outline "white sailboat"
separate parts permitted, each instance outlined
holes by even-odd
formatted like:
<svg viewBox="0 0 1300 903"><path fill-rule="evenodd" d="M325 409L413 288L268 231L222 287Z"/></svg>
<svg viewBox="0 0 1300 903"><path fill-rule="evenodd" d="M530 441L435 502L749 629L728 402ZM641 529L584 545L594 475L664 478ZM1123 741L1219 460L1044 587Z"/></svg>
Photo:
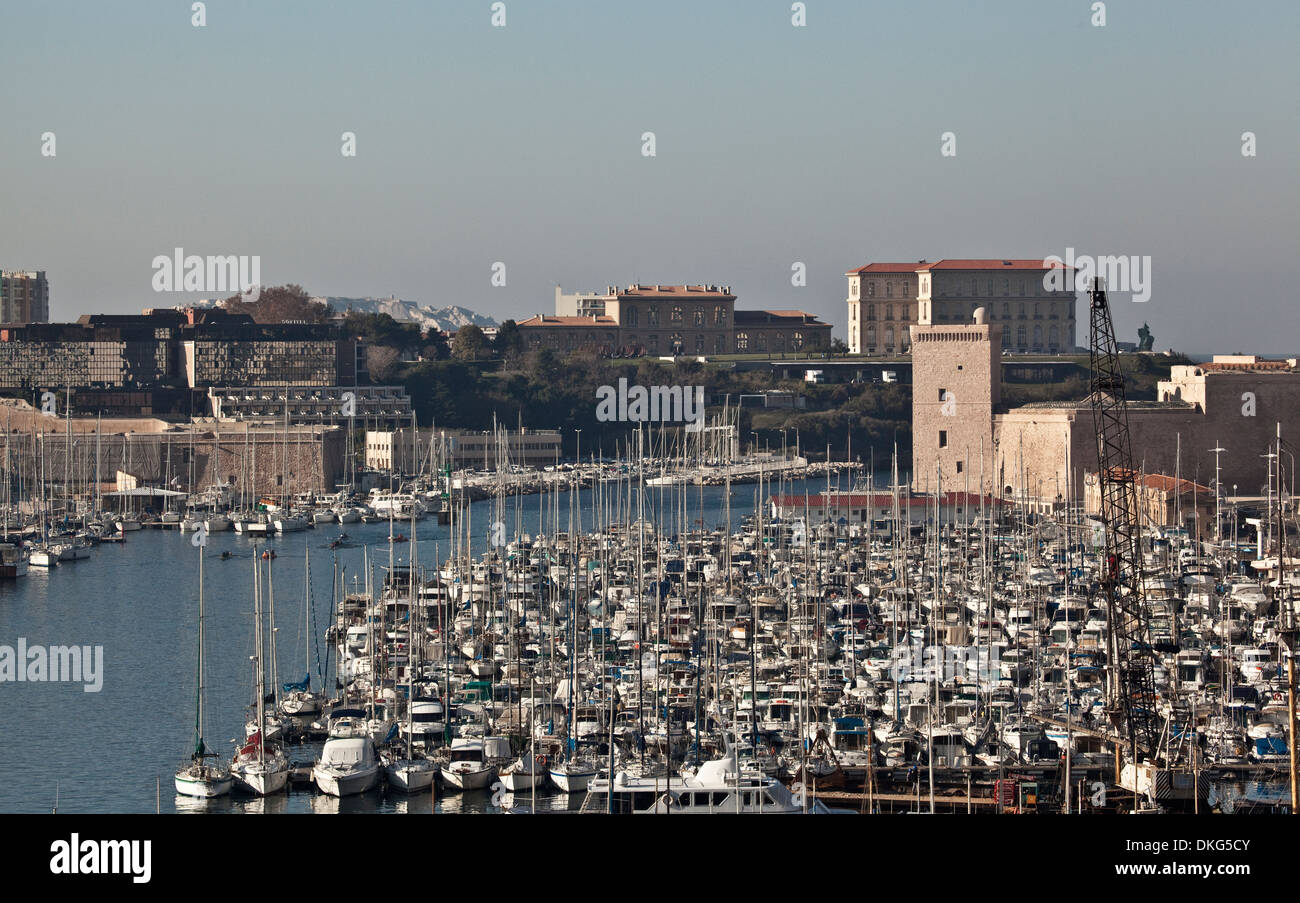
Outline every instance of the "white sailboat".
<svg viewBox="0 0 1300 903"><path fill-rule="evenodd" d="M278 792L287 785L290 763L277 744L267 744L266 730L257 731L236 754L231 764L231 774L241 787L259 796L264 796ZM256 723L263 726L266 721L264 683L265 677L263 650L263 617L261 605L259 559L254 556L254 624L253 686L255 698Z"/></svg>
<svg viewBox="0 0 1300 903"><path fill-rule="evenodd" d="M219 759L216 753L208 751L204 739L204 598L203 557L206 544L206 535L202 530L195 534L194 540L199 550L199 597L196 708L194 749L189 762L181 767L175 774L174 780L176 791L182 795L203 798L219 797L229 793L233 784L233 779L228 768Z"/></svg>
<svg viewBox="0 0 1300 903"><path fill-rule="evenodd" d="M281 711L288 715L313 715L321 713L323 700L322 694L312 692L310 688L311 644L312 629L311 624L311 599L310 552L309 547L306 552L305 569L304 620L305 674L303 681L293 684L287 684L282 688L287 692L280 704Z"/></svg>
<svg viewBox="0 0 1300 903"><path fill-rule="evenodd" d="M416 756L413 751L412 724L415 690L414 678L419 669L419 655L421 644L418 640L410 644L410 659L407 664L408 686L407 699L408 699L405 735L406 748L404 757L390 760L385 767L385 774L389 786L398 791L410 794L419 793L431 788L438 770L434 762L425 756ZM411 622L409 626L411 635L418 636L420 626L414 621L417 617L417 608L415 604L415 535L413 522L412 527L412 554L408 572L410 581L409 594Z"/></svg>

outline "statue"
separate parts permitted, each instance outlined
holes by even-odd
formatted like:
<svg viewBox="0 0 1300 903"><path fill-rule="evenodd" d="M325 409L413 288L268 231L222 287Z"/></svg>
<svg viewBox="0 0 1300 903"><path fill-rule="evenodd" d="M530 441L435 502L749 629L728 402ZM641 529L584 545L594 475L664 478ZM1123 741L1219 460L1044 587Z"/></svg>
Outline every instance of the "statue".
<svg viewBox="0 0 1300 903"><path fill-rule="evenodd" d="M1141 352L1149 352L1153 350L1154 339L1147 323L1144 323L1138 331L1139 342L1137 351Z"/></svg>

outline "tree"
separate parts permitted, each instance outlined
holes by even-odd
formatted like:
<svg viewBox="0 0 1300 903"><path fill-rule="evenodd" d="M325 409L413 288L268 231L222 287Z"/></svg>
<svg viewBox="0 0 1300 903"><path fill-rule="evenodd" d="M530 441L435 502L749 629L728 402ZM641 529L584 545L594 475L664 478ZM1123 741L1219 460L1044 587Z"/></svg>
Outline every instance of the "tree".
<svg viewBox="0 0 1300 903"><path fill-rule="evenodd" d="M369 345L391 347L404 354L414 354L421 346L424 339L418 324L399 322L386 313L364 313L348 310L344 316L344 327L349 334L363 338Z"/></svg>
<svg viewBox="0 0 1300 903"><path fill-rule="evenodd" d="M467 324L459 329L455 335L451 347L452 355L458 359L465 360L474 360L486 355L489 346L481 328L474 324Z"/></svg>
<svg viewBox="0 0 1300 903"><path fill-rule="evenodd" d="M423 335L423 345L420 352L422 358L426 360L446 360L450 355L450 350L446 335L438 329L430 329Z"/></svg>
<svg viewBox="0 0 1300 903"><path fill-rule="evenodd" d="M498 356L504 359L522 354L525 348L523 336L516 322L512 319L507 319L500 325L493 343L493 349Z"/></svg>
<svg viewBox="0 0 1300 903"><path fill-rule="evenodd" d="M381 384L388 383L397 373L400 367L401 357L397 350L391 347L382 345L373 345L366 348L367 367L372 383Z"/></svg>
<svg viewBox="0 0 1300 903"><path fill-rule="evenodd" d="M244 302L241 295L234 295L222 301L222 306L227 312L248 314L258 323L268 324L290 322L303 322L311 324L329 323L331 313L328 305L314 301L300 285L288 284L282 286L262 288L256 301Z"/></svg>

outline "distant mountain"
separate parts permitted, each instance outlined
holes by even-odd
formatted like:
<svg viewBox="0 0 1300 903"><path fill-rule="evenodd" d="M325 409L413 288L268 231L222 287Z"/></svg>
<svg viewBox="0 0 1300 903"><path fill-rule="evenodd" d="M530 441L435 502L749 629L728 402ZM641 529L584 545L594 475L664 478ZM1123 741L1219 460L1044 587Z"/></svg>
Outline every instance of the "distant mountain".
<svg viewBox="0 0 1300 903"><path fill-rule="evenodd" d="M337 313L344 313L349 310L365 313L385 313L400 322L411 322L419 324L422 329L437 329L443 331L453 332L466 325L473 324L482 327L495 327L499 324L495 320L463 307L455 305L439 308L394 298L360 298L328 297L322 299Z"/></svg>

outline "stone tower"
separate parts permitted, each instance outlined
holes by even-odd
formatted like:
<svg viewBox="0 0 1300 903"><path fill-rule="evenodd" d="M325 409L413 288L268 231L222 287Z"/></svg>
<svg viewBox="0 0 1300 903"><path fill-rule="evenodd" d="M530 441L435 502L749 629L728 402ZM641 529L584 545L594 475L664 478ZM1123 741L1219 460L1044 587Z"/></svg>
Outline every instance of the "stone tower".
<svg viewBox="0 0 1300 903"><path fill-rule="evenodd" d="M1002 326L988 324L985 308L975 309L973 323L911 326L913 377L913 462L912 485L916 491L933 493L940 473L943 491L992 492L994 485L993 411L1000 401L1000 355Z"/></svg>

